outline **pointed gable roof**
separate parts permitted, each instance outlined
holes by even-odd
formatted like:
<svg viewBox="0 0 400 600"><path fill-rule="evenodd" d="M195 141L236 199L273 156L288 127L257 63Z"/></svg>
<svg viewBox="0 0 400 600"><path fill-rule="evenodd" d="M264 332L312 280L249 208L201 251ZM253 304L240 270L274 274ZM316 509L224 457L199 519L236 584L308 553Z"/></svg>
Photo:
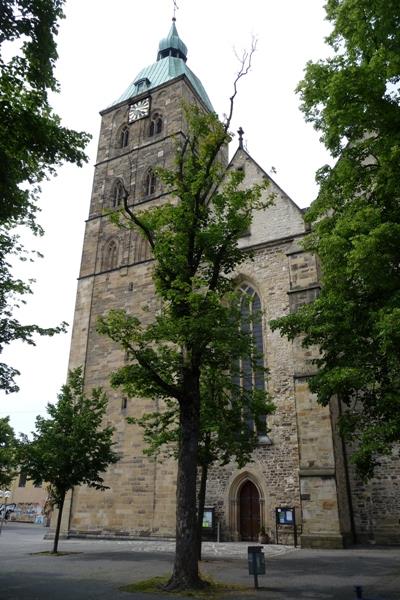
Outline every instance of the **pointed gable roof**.
<svg viewBox="0 0 400 600"><path fill-rule="evenodd" d="M228 169L244 167L244 185L250 185L267 180L271 185L262 195L274 194L273 203L266 208L255 212L249 235L240 239L239 245L243 248L293 237L303 236L306 230L302 210L282 189L251 156L240 144L229 164Z"/></svg>

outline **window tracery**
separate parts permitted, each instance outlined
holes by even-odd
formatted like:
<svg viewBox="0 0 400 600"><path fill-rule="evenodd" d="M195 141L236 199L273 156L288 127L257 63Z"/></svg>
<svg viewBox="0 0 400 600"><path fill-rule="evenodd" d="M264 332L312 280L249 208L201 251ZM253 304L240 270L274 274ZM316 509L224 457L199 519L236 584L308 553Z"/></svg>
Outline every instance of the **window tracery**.
<svg viewBox="0 0 400 600"><path fill-rule="evenodd" d="M139 234L137 232L134 239L134 262L137 263L145 261L151 259L151 248L149 242L143 237Z"/></svg>
<svg viewBox="0 0 400 600"><path fill-rule="evenodd" d="M149 196L154 194L156 190L157 183L157 179L153 169L149 168L146 174L144 181L144 192L145 196Z"/></svg>
<svg viewBox="0 0 400 600"><path fill-rule="evenodd" d="M107 270L115 269L118 265L118 245L116 241L112 238L107 244L105 248L104 257L104 262L103 267Z"/></svg>
<svg viewBox="0 0 400 600"><path fill-rule="evenodd" d="M149 137L151 137L160 133L161 133L163 126L163 121L162 116L160 113L156 112L157 113L153 113L149 126Z"/></svg>
<svg viewBox="0 0 400 600"><path fill-rule="evenodd" d="M122 205L124 196L124 187L122 181L118 179L113 183L111 198L112 196L112 204L113 208L116 208Z"/></svg>
<svg viewBox="0 0 400 600"><path fill-rule="evenodd" d="M121 128L119 135L119 139L118 141L119 143L119 147L122 148L127 147L129 142L129 129L126 125Z"/></svg>
<svg viewBox="0 0 400 600"><path fill-rule="evenodd" d="M263 391L265 388L264 365L264 346L261 313L261 301L259 296L252 286L244 282L239 289L240 295L241 331L251 336L255 354L253 358L248 357L244 357L237 360L233 367L232 381L236 385L241 388L250 392L257 390ZM260 418L258 423L256 424L252 415L249 413L244 415L249 429L253 431L256 429L259 434L265 434L266 428L266 417Z"/></svg>

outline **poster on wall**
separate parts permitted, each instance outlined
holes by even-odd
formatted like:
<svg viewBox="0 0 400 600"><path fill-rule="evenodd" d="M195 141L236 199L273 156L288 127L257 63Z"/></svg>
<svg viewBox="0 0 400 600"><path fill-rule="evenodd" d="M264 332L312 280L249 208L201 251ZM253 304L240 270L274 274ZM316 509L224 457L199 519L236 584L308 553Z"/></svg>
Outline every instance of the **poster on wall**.
<svg viewBox="0 0 400 600"><path fill-rule="evenodd" d="M213 529L214 523L214 509L212 508L205 508L203 514L203 520L202 525L203 529Z"/></svg>

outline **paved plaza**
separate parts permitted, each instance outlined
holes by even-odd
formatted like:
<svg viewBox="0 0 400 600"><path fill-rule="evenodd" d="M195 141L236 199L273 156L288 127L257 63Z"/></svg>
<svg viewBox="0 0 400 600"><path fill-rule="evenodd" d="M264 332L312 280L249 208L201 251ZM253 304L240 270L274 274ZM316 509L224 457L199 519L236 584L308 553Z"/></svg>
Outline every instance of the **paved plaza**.
<svg viewBox="0 0 400 600"><path fill-rule="evenodd" d="M170 573L173 560L174 543L169 541L135 540L92 540L82 539L60 540L59 550L69 553L61 556L37 554L51 549L52 541L42 539L46 530L41 526L17 523L6 523L0 537L0 600L127 600L158 600L166 595L131 594L118 590L122 586L146 578ZM259 598L266 600L351 600L355 598L354 586L362 585L366 599L400 600L400 548L357 547L346 550L304 550L286 546L264 546L266 561L266 575L259 578L260 588L256 593L252 588L252 579L247 572L247 543L208 543L204 547L201 570L215 579L248 587L246 591L228 594L231 600Z"/></svg>

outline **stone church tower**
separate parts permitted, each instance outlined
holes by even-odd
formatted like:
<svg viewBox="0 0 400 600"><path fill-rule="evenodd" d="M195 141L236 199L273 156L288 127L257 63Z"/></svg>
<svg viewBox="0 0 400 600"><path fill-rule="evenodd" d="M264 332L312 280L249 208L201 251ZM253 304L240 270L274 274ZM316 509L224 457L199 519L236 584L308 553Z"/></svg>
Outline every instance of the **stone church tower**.
<svg viewBox="0 0 400 600"><path fill-rule="evenodd" d="M129 203L142 208L158 205L168 198L153 170L158 166L173 167L174 137L185 128L182 101L199 105L205 110L214 110L202 84L186 64L187 48L180 38L174 20L168 36L160 42L157 61L141 71L119 99L103 111L89 215L87 221L77 295L70 359L70 369L83 364L86 389L102 385L109 395L108 421L116 427L115 442L122 459L107 472L105 480L110 489L102 493L82 486L74 490L64 511L63 529L71 535L122 536L173 536L175 529L175 487L176 469L173 461L153 462L143 454L142 430L126 423L126 416L137 416L155 408L153 402L145 399L127 399L109 387L109 374L123 363L124 355L112 342L96 333L96 319L112 308L125 309L146 321L158 308L152 281L152 258L146 242L132 231L118 229L107 219L107 211L120 205L126 189L129 193ZM381 521L377 527L373 522L377 514L360 482L355 486L345 448L334 430L339 408L335 402L328 408L320 407L308 390L307 379L312 371L312 354L271 331L268 322L313 299L318 292L318 267L315 258L302 251L300 243L306 231L302 211L247 153L240 140L239 146L227 168L244 170L245 185L268 179L276 197L273 205L255 215L251 229L241 240L241 247L254 249L254 260L243 263L236 277L243 294L249 294L253 306L263 308L263 320L259 340L269 372L266 383L277 408L275 414L268 418L269 436L261 438L252 463L239 470L235 464L211 469L207 491L207 506L213 508L224 540L255 540L261 527L265 527L272 541L276 541L276 508L294 507L301 545L312 547L342 547L356 533L367 538L373 533L377 539L399 528L383 500L388 492L374 488ZM279 527L279 541L292 543L291 523ZM391 498L398 506L399 496L392 484ZM385 470L387 480L394 468Z"/></svg>

